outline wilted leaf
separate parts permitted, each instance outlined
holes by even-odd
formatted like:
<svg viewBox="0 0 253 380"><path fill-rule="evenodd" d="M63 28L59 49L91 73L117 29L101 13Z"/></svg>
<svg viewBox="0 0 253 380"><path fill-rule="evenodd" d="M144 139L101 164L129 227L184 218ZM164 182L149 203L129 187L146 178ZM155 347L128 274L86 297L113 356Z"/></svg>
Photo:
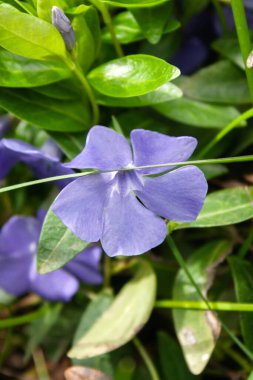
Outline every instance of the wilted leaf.
<svg viewBox="0 0 253 380"><path fill-rule="evenodd" d="M77 366L73 366L64 371L64 375L66 379L67 380L110 380L110 378L108 377L103 373L95 369L85 367Z"/></svg>
<svg viewBox="0 0 253 380"><path fill-rule="evenodd" d="M183 351L187 363L190 370L193 374L200 374L207 364L214 349L219 336L221 327L215 313L211 311L185 310L173 310L173 318L177 335ZM216 241L205 245L193 254L187 262L187 267L195 281L198 285L203 295L206 296L209 288L212 284L215 273L215 268L225 257L231 251L231 242L227 241ZM176 278L173 289L173 299L178 300L197 300L202 301L195 288L189 280L183 269L180 269Z"/></svg>

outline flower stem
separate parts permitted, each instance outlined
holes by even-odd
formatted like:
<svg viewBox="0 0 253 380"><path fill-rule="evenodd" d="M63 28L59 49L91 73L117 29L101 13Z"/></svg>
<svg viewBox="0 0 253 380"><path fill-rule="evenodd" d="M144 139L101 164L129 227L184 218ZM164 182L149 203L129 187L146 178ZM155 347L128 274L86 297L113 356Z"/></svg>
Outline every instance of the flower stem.
<svg viewBox="0 0 253 380"><path fill-rule="evenodd" d="M10 318L6 319L2 319L0 322L0 329L2 329L20 325L28 323L39 318L43 315L49 311L47 304L46 306L41 307L40 309L34 312L26 314L26 315Z"/></svg>
<svg viewBox="0 0 253 380"><path fill-rule="evenodd" d="M112 42L114 46L116 52L119 58L123 57L124 55L123 49L122 48L116 36L114 28L112 21L111 16L105 3L104 3L99 0L90 0L90 1L93 5L97 7L101 13L104 21L111 35Z"/></svg>
<svg viewBox="0 0 253 380"><path fill-rule="evenodd" d="M217 134L203 150L199 153L198 157L201 158L205 157L210 150L222 139L235 128L243 121L248 119L253 116L253 108L250 109L246 111L231 122Z"/></svg>
<svg viewBox="0 0 253 380"><path fill-rule="evenodd" d="M177 300L160 300L155 303L155 307L158 308L180 309L201 310L209 310L208 306L207 306L206 302L202 301ZM226 302L222 301L214 302L209 301L209 305L212 310L217 311L225 311L232 312L236 311L243 312L253 312L253 303L244 303Z"/></svg>
<svg viewBox="0 0 253 380"><path fill-rule="evenodd" d="M249 55L252 49L249 33L243 2L243 0L231 0L231 4L235 25L240 48L245 66L246 76L247 76L248 86L250 93L252 104L253 102L253 70L247 67L246 63Z"/></svg>
<svg viewBox="0 0 253 380"><path fill-rule="evenodd" d="M150 375L151 380L160 380L158 373L147 351L144 347L140 341L136 336L133 340L133 342L142 358L145 363Z"/></svg>
<svg viewBox="0 0 253 380"><path fill-rule="evenodd" d="M160 164L150 165L131 167L119 169L114 169L102 171L96 170L90 170L85 172L69 174L45 178L37 180L25 182L20 184L13 185L0 188L0 193L4 193L4 192L26 187L59 180L73 178L82 177L82 176L98 174L103 173L108 173L118 171L125 172L123 171L140 170L150 168L165 168L169 169L169 167L173 167L173 169L176 167L195 165L214 164L242 162L253 162L253 155L248 156L243 156L224 158L210 159L189 161L179 162L175 162Z"/></svg>
<svg viewBox="0 0 253 380"><path fill-rule="evenodd" d="M97 124L99 120L99 110L94 93L89 84L80 67L69 58L65 59L65 63L73 74L78 80L81 84L87 94L90 101L93 113L93 125Z"/></svg>

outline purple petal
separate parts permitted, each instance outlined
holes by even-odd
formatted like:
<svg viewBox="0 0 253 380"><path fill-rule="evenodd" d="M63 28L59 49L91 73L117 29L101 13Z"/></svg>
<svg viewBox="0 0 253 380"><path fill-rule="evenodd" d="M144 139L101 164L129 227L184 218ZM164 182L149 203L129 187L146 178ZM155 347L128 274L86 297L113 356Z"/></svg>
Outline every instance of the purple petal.
<svg viewBox="0 0 253 380"><path fill-rule="evenodd" d="M145 208L136 198L133 192L129 192L127 195L123 196L115 190L111 195L110 201L108 202L104 216L104 227L101 242L104 251L111 257L119 255L131 256L141 254L162 243L166 236L167 229L164 221Z"/></svg>
<svg viewBox="0 0 253 380"><path fill-rule="evenodd" d="M9 255L4 255L0 252L0 288L4 289L8 293L18 296L24 294L30 290L30 279L29 274L33 259L33 257L29 255L25 256L21 254L20 256L16 255L11 256Z"/></svg>
<svg viewBox="0 0 253 380"><path fill-rule="evenodd" d="M85 283L92 284L99 284L103 282L103 278L99 270L99 267L102 250L100 246L92 246L87 248L83 251L66 265L65 264L64 269L71 273Z"/></svg>
<svg viewBox="0 0 253 380"><path fill-rule="evenodd" d="M55 213L69 229L81 239L90 242L95 242L99 240L102 234L103 218L103 208L107 194L108 184L108 175L102 175L98 174L96 175L91 175L77 179L64 188L53 203L52 209Z"/></svg>
<svg viewBox="0 0 253 380"><path fill-rule="evenodd" d="M13 216L8 220L2 228L0 235L0 255L16 256L31 256L31 257L35 254L37 247L37 243L39 238L41 227L41 223L36 219L32 217Z"/></svg>
<svg viewBox="0 0 253 380"><path fill-rule="evenodd" d="M16 163L18 160L14 152L14 154L10 151L3 145L2 141L0 141L0 179L3 179L9 172Z"/></svg>
<svg viewBox="0 0 253 380"><path fill-rule="evenodd" d="M119 169L128 165L132 162L132 154L131 149L126 139L121 135L109 128L101 126L94 126L89 132L87 136L85 148L81 153L65 166L78 169L90 168L104 170Z"/></svg>
<svg viewBox="0 0 253 380"><path fill-rule="evenodd" d="M134 155L134 162L135 166L140 166L158 164L162 164L164 163L186 161L190 157L197 145L197 141L195 138L186 136L180 137L173 137L156 132L139 129L131 131L131 138ZM154 168L152 169L145 169L140 172L146 174L151 174L163 172L167 168Z"/></svg>
<svg viewBox="0 0 253 380"><path fill-rule="evenodd" d="M187 166L183 167L156 178L145 177L143 190L136 192L140 199L148 209L165 218L180 222L190 222L196 219L203 205L207 191L207 182L201 170L194 166Z"/></svg>
<svg viewBox="0 0 253 380"><path fill-rule="evenodd" d="M45 299L52 301L62 301L66 302L75 294L78 289L79 285L78 280L72 275L68 273L62 269L60 269L53 272L45 274L40 274L36 273L32 280L31 285L31 290Z"/></svg>

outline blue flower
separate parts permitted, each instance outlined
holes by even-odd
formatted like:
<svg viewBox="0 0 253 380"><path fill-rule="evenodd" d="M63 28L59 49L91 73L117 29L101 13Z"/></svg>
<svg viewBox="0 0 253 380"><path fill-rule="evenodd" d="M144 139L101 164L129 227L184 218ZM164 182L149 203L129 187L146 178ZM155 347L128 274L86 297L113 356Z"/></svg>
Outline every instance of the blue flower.
<svg viewBox="0 0 253 380"><path fill-rule="evenodd" d="M0 234L0 288L11 294L18 296L30 291L34 292L43 298L52 301L67 301L77 292L79 285L79 280L86 283L93 284L100 284L102 281L102 277L99 271L99 263L102 249L98 246L93 246L89 247L83 251L69 263L62 268L50 273L41 275L36 272L36 254L38 241L44 216L40 213L38 218L21 216L12 216L2 228Z"/></svg>
<svg viewBox="0 0 253 380"><path fill-rule="evenodd" d="M20 140L4 138L0 140L0 179L3 179L17 162L23 162L30 167L35 177L40 178L69 174L73 173L73 171L63 165L60 161L61 154L53 140L49 139L40 150L32 145ZM69 179L56 181L56 185L60 188L62 188L72 181Z"/></svg>
<svg viewBox="0 0 253 380"><path fill-rule="evenodd" d="M175 163L187 160L195 149L197 142L194 137L173 137L158 133L140 129L131 131L132 150L126 139L121 135L108 128L101 126L95 126L88 132L85 149L66 166L79 169L94 168L102 171L115 170L109 173L99 173L79 178L68 185L62 190L52 205L52 209L67 227L80 238L88 242L96 242L100 240L104 250L109 256L124 255L128 256L141 254L162 243L167 233L167 226L164 218L180 222L189 222L195 220L201 209L207 192L207 184L202 172L196 166L186 166L155 177L150 175L163 173L165 168L152 168L140 170L119 171L119 169L145 165L160 164L170 162Z"/></svg>

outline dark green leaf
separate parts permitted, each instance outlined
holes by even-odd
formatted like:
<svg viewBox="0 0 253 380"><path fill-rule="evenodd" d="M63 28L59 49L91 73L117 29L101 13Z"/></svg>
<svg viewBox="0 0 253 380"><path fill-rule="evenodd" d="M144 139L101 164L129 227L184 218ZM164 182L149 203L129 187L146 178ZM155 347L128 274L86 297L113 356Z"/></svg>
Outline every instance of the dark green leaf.
<svg viewBox="0 0 253 380"><path fill-rule="evenodd" d="M0 107L12 113L19 118L36 125L47 130L67 132L72 132L85 130L90 124L90 117L87 106L77 101L66 101L49 98L28 89L18 90L19 89L14 90L5 88L1 88L0 95Z"/></svg>
<svg viewBox="0 0 253 380"><path fill-rule="evenodd" d="M113 350L123 345L132 339L148 320L152 311L155 298L156 288L156 279L152 267L144 260L139 263L139 268L134 278L126 284L117 296L112 304L95 322L90 328L76 343L68 353L70 357L79 359L93 357Z"/></svg>
<svg viewBox="0 0 253 380"><path fill-rule="evenodd" d="M23 13L7 8L0 4L0 46L11 52L28 58L37 59L45 59L54 56L59 56L62 58L66 58L66 50L64 42L58 30L51 24L34 16Z"/></svg>
<svg viewBox="0 0 253 380"><path fill-rule="evenodd" d="M182 86L181 87L185 96L205 102L209 102L227 104L246 104L251 102L245 75L240 69L228 61L220 61L200 70L195 74L183 81Z"/></svg>
<svg viewBox="0 0 253 380"><path fill-rule="evenodd" d="M133 15L138 23L145 37L150 43L154 44L158 43L163 33L166 24L171 17L172 10L171 3L170 2L154 7L145 9L137 8L131 11Z"/></svg>
<svg viewBox="0 0 253 380"><path fill-rule="evenodd" d="M177 68L158 58L147 55L139 54L137 55L133 55L111 61L96 68L89 73L88 78L92 86L99 92L108 96L115 97L130 97L143 95L156 89L167 82L177 77L181 73Z"/></svg>
<svg viewBox="0 0 253 380"><path fill-rule="evenodd" d="M123 98L109 97L99 93L96 93L97 102L102 105L106 106L121 107L140 107L157 104L173 100L182 96L182 92L180 88L171 83L166 83L160 87L155 90L144 95L135 97Z"/></svg>
<svg viewBox="0 0 253 380"><path fill-rule="evenodd" d="M71 160L78 154L80 153L84 146L85 135L86 134L82 132L80 133L68 133L56 132L50 131L50 134L54 139L57 144L67 157Z"/></svg>
<svg viewBox="0 0 253 380"><path fill-rule="evenodd" d="M215 313L208 311L188 310L173 310L173 318L177 335L183 351L187 363L190 370L193 374L200 374L207 364L215 346L220 333L220 324ZM187 267L202 293L206 295L213 281L216 266L222 261L231 250L231 242L223 240L219 240L205 245L191 255L187 263ZM178 300L197 300L202 301L202 299L194 287L189 280L182 267L179 271L174 284L173 293L173 299Z"/></svg>
<svg viewBox="0 0 253 380"><path fill-rule="evenodd" d="M223 128L241 114L234 107L215 105L192 100L185 97L182 98L161 104L154 107L154 109L166 117L173 120L189 125L202 128Z"/></svg>
<svg viewBox="0 0 253 380"><path fill-rule="evenodd" d="M57 61L44 61L34 60L16 55L6 51L0 50L0 86L7 87L32 87L41 86L56 82L69 77L71 74L69 70L61 62Z"/></svg>
<svg viewBox="0 0 253 380"><path fill-rule="evenodd" d="M37 266L39 273L45 274L52 271L58 269L63 266L77 255L86 248L90 244L81 240L68 229L66 227L56 215L50 210L49 210L43 224L42 230L40 236L37 259Z"/></svg>
<svg viewBox="0 0 253 380"><path fill-rule="evenodd" d="M217 191L207 196L203 207L196 221L195 222L178 224L177 228L206 227L210 227L230 225L250 219L253 217L253 187L247 187L245 186Z"/></svg>
<svg viewBox="0 0 253 380"><path fill-rule="evenodd" d="M253 303L253 267L250 263L245 260L235 257L230 257L229 262L234 281L237 301L241 303ZM252 313L241 313L241 323L242 333L244 341L248 348L252 351L253 349L253 322Z"/></svg>
<svg viewBox="0 0 253 380"><path fill-rule="evenodd" d="M213 41L212 47L220 54L225 58L228 58L231 62L235 64L239 67L244 70L245 66L243 60L238 42L238 40L236 36L227 36L219 39L214 42Z"/></svg>

